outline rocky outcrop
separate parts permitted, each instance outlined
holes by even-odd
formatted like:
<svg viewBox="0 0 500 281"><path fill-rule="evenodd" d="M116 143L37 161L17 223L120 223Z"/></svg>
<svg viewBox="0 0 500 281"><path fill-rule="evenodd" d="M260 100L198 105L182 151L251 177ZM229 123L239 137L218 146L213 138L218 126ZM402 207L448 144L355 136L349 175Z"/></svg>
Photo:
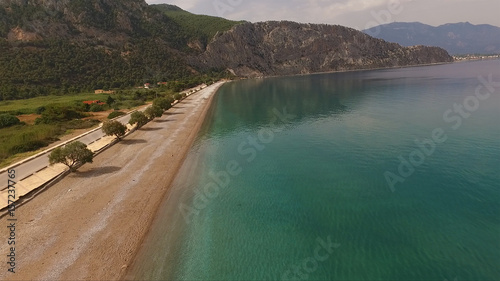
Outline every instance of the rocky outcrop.
<svg viewBox="0 0 500 281"><path fill-rule="evenodd" d="M169 23L159 12L150 8L144 0L124 0L120 1L108 0L0 0L0 37L7 38L10 42L19 41L37 41L47 39L65 40L92 45L104 45L119 46L128 43L132 37L150 36L152 28L160 34L168 33ZM36 34L36 36L21 36L23 40L19 40L19 34Z"/></svg>
<svg viewBox="0 0 500 281"><path fill-rule="evenodd" d="M246 23L238 25L229 31L218 34L208 45L204 53L198 56L190 58L190 63L202 69L227 69L238 76L250 77L303 74L322 72L393 67L452 62L453 58L444 50L440 48L423 46L405 47L374 38L356 30L350 28L339 26L307 24L300 24L292 22L279 22Z"/></svg>
<svg viewBox="0 0 500 281"><path fill-rule="evenodd" d="M444 49L429 47L405 47L373 38L356 30L340 26L301 24L290 22L238 23L211 17L194 15L172 6L150 6L143 0L0 0L0 87L25 87L26 91L16 97L26 97L59 89L72 85L84 90L106 87L127 87L151 81L181 80L190 81L193 76L209 75L220 76L225 69L240 77L276 76L359 69L391 67L447 62L453 61Z"/></svg>

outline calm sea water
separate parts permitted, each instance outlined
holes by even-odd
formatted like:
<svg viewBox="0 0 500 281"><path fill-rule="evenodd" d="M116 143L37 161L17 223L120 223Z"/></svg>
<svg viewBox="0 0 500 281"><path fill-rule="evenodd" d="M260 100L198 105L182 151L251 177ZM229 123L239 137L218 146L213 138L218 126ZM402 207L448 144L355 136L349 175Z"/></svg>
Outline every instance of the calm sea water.
<svg viewBox="0 0 500 281"><path fill-rule="evenodd" d="M215 98L211 113L161 210L133 271L136 279L212 280L500 280L500 83L481 87L490 80L500 82L500 60L412 68L315 75L234 82L222 87Z"/></svg>

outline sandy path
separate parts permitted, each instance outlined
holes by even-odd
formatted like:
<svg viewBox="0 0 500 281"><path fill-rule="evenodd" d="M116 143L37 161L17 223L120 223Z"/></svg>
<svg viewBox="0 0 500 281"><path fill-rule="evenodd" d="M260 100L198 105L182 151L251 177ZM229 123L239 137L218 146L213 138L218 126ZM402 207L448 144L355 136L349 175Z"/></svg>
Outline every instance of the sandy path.
<svg viewBox="0 0 500 281"><path fill-rule="evenodd" d="M4 257L0 267L0 280L114 280L119 279L128 266L148 229L154 216L194 139L207 111L214 92L220 84L216 84L186 99L161 118L150 123L96 157L94 163L84 165L78 172L68 176L16 211L16 274L7 272L6 257L9 252L7 242L8 233L6 217L2 218L0 236L5 238L0 244L0 255Z"/></svg>

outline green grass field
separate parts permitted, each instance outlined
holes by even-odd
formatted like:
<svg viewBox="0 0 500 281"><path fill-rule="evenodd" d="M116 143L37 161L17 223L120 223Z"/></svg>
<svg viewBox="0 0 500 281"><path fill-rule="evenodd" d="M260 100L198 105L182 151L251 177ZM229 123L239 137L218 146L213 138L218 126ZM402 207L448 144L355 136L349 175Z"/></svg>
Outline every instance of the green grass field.
<svg viewBox="0 0 500 281"><path fill-rule="evenodd" d="M69 130L83 128L89 128L96 124L91 121L82 121L75 120L57 124L21 125L0 129L0 167L4 167L16 161L21 158L30 156L40 149L54 141ZM106 101L109 95L105 94L101 94L83 93L84 94L59 96L44 96L22 100L0 101L0 113L8 113L14 115L30 114L35 113L37 108L44 106L53 105L72 107L86 100L97 100Z"/></svg>
<svg viewBox="0 0 500 281"><path fill-rule="evenodd" d="M13 151L16 147L31 142L42 142L47 145L54 140L54 137L60 135L60 127L56 125L48 125L26 126L18 125L18 126L0 129L0 168L8 165L15 161L16 156L21 156L18 154L24 154L24 152L14 153ZM35 151L44 146L35 146L33 150Z"/></svg>
<svg viewBox="0 0 500 281"><path fill-rule="evenodd" d="M63 120L45 124L24 124L0 129L0 167L5 167L23 158L34 154L70 131L77 129L90 129L100 122L97 120L88 120L74 119L72 120ZM22 100L0 101L0 114L5 113L18 116L20 115L36 113L37 109L41 107L54 106L71 108L85 115L87 112L81 110L82 102L86 100L98 100L106 102L110 95L104 94L83 93L78 95L44 96ZM122 91L111 96L115 101L112 106L114 109L130 109L145 104L146 101L150 101L157 97L162 97L172 95L171 91L163 91L159 93L155 91L131 89L133 90ZM107 105L104 109L108 109Z"/></svg>
<svg viewBox="0 0 500 281"><path fill-rule="evenodd" d="M9 113L14 115L29 114L34 113L37 108L41 106L45 106L50 104L59 105L66 105L71 106L82 102L86 100L97 100L106 101L109 95L105 94L97 94L88 93L84 94L73 95L55 96L45 96L37 97L29 99L22 100L2 101L0 103L0 113Z"/></svg>

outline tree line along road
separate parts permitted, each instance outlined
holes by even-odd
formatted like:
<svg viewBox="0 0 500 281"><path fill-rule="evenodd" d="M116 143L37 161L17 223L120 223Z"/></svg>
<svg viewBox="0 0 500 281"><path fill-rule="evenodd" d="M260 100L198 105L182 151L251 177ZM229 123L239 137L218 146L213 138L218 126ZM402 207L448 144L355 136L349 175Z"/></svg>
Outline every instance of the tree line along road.
<svg viewBox="0 0 500 281"><path fill-rule="evenodd" d="M16 172L16 181L20 181L45 168L49 166L49 158L50 151L19 165L13 164L15 165L11 166ZM105 136L105 135L100 128L73 141L79 141L87 145L88 145L100 139ZM0 174L0 190L5 190L8 186L8 174L6 170ZM131 113L128 114L116 119L118 121L126 125L129 122ZM147 107L144 107L139 110L143 110Z"/></svg>

